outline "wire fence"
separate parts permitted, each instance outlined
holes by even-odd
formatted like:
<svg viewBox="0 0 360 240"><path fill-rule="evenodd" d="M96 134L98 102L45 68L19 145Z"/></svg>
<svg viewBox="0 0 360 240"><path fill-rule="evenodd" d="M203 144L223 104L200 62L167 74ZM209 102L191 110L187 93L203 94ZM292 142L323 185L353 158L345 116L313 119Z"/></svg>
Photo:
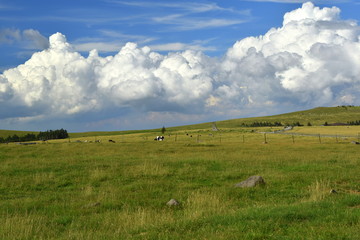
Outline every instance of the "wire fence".
<svg viewBox="0 0 360 240"><path fill-rule="evenodd" d="M202 132L174 133L164 134L164 139L161 141L156 140L158 137L148 133L144 134L128 135L101 136L70 139L49 141L49 143L58 143L62 142L75 143L106 143L110 144L119 143L159 142L163 142L183 144L197 144L202 145L211 144L215 145L224 144L289 144L295 144L306 143L311 144L318 143L322 144L327 143L347 143L360 144L360 134L349 135L339 134L296 133L283 131L279 132L247 132L225 131L218 131L214 132L210 131L200 131Z"/></svg>
<svg viewBox="0 0 360 240"><path fill-rule="evenodd" d="M234 143L260 143L264 144L271 143L322 143L349 143L360 144L360 135L353 135L319 134L294 133L284 132L259 132L239 134L233 133L228 133L224 132L222 133L216 132L218 133L202 134L182 134L172 135L166 136L164 141L167 141L181 143L186 143L211 144Z"/></svg>

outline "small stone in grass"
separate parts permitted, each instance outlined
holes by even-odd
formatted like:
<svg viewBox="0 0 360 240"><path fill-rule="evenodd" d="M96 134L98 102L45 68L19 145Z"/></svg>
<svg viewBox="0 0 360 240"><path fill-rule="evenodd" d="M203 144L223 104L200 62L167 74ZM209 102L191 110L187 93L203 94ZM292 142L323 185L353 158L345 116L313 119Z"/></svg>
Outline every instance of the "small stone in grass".
<svg viewBox="0 0 360 240"><path fill-rule="evenodd" d="M180 205L179 201L175 200L177 199L172 199L166 203L168 204L166 205L171 206L175 206Z"/></svg>
<svg viewBox="0 0 360 240"><path fill-rule="evenodd" d="M235 184L235 187L239 187L243 188L248 187L255 187L257 185L264 185L265 183L264 179L260 176L252 176L250 177L246 180L239 183Z"/></svg>

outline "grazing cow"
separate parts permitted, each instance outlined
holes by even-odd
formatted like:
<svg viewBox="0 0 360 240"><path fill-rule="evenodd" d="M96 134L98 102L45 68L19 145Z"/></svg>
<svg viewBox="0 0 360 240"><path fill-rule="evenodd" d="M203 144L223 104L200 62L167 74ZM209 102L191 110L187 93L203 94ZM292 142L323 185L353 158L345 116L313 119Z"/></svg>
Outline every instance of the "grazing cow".
<svg viewBox="0 0 360 240"><path fill-rule="evenodd" d="M156 141L163 141L164 140L164 136L157 136L157 137L153 139Z"/></svg>
<svg viewBox="0 0 360 240"><path fill-rule="evenodd" d="M109 142L115 143L115 141L110 139Z"/></svg>

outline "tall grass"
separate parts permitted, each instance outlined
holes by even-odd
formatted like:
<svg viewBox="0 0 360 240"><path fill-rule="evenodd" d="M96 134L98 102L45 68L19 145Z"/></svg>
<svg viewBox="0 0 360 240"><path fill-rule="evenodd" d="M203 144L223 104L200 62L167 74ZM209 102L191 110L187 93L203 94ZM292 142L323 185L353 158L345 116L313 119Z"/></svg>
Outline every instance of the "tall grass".
<svg viewBox="0 0 360 240"><path fill-rule="evenodd" d="M150 132L98 137L102 143L90 143L93 137L83 137L78 140L89 142L74 142L78 139L49 141L48 143L25 146L12 144L0 145L0 239L359 239L360 199L357 193L360 189L358 146L349 144L350 139L340 143L331 138L325 139L320 143L314 137L297 137L294 144L290 136L268 135L267 144L263 143L263 135L235 129L215 133L199 130L174 132L162 142L153 141ZM234 188L234 185L253 175L261 175L265 180L266 186L247 189ZM174 197L182 204L170 208L166 203ZM330 189L338 189L338 194L329 194ZM111 144L108 139L116 140Z"/></svg>
<svg viewBox="0 0 360 240"><path fill-rule="evenodd" d="M315 182L311 184L308 188L309 192L309 201L320 201L322 200L327 196L331 194L332 194L332 190L330 186L330 182L325 180L316 180ZM334 194L336 192L335 190Z"/></svg>

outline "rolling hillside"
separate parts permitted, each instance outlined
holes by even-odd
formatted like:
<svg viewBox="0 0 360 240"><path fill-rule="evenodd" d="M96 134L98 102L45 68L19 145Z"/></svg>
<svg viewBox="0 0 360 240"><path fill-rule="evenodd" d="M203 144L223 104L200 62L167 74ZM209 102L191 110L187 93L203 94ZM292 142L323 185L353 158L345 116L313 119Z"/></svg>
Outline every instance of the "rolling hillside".
<svg viewBox="0 0 360 240"><path fill-rule="evenodd" d="M37 134L35 135L39 134L39 132L31 131L23 131L7 130L0 130L0 137L7 138L5 137L16 135L20 137L25 136L27 134Z"/></svg>
<svg viewBox="0 0 360 240"><path fill-rule="evenodd" d="M299 122L304 125L306 125L310 122L314 126L318 126L322 125L326 122L330 124L333 123L346 123L349 121L353 121L360 120L360 107L356 106L341 106L337 107L320 107L308 110L289 113L277 115L260 117L234 119L216 122L217 128L236 128L241 127L245 124L251 124L255 122L280 122L284 125L291 124L295 122ZM191 125L172 128L171 129L181 130L186 129L204 129L211 128L212 123L203 123L201 124Z"/></svg>
<svg viewBox="0 0 360 240"><path fill-rule="evenodd" d="M320 107L308 110L289 113L277 115L260 117L234 119L216 122L217 127L221 129L228 128L236 128L243 127L243 124L251 124L255 122L280 122L284 125L298 122L306 126L309 123L314 126L318 126L322 125L326 122L330 124L333 123L346 123L349 121L355 121L360 120L360 106L340 106L338 107ZM99 136L120 135L136 133L153 132L160 132L162 129L151 129L149 130L119 131L105 132L95 132L73 133L69 133L70 137L74 138L79 137ZM212 126L212 121L207 123L165 128L169 131L187 130L206 129L210 129ZM22 131L0 130L0 137L5 137L16 134L20 137L29 133L33 133L38 134L38 132Z"/></svg>
<svg viewBox="0 0 360 240"><path fill-rule="evenodd" d="M295 127L294 131L306 130L318 134L325 134L336 129L335 137L328 137L258 133L270 128L233 128L245 121L302 121L325 122L346 121L351 117L359 119L358 108L345 109L320 108L307 111L260 118L242 119L219 122L218 127L224 131L211 132L211 123L181 127L185 129L176 132L169 127L165 141L152 141L153 137L160 134L161 129L119 132L99 132L77 133L70 139L54 140L31 145L9 144L0 144L0 220L1 224L0 239L82 239L86 240L99 239L172 239L176 240L199 239L241 239L245 240L264 239L272 240L285 239L304 239L308 240L331 239L359 240L360 206L359 144L349 144L354 141L360 142L360 126L348 126L328 127L313 126ZM261 176L265 183L251 188L235 187L252 176ZM354 137L341 138L338 134L345 134L343 127ZM168 205L175 198L179 205Z"/></svg>

